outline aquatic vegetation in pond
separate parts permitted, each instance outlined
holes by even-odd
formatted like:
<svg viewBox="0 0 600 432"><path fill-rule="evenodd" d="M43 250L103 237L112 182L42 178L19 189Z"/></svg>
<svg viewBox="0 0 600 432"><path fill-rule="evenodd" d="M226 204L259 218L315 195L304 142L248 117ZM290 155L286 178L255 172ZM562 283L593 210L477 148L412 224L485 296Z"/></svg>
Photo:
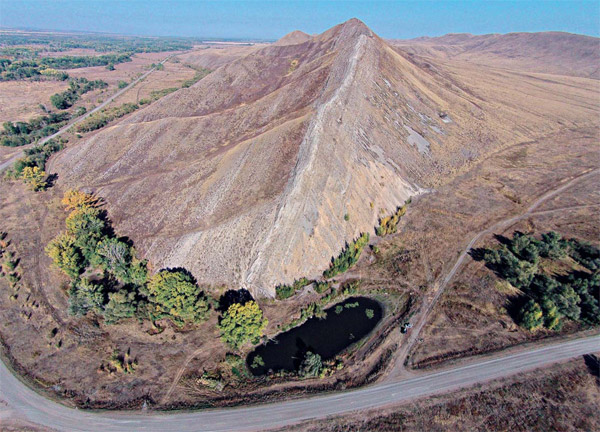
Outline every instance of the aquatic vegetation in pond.
<svg viewBox="0 0 600 432"><path fill-rule="evenodd" d="M380 321L383 313L382 306L375 300L364 297L352 297L324 311L324 319L312 318L308 320L303 324L286 332L280 334L266 344L258 347L248 355L247 362L253 375L263 375L271 372L284 371L300 371L303 361L306 367L306 359L307 353L311 353L311 360L315 360L317 354L323 362L332 359L349 346L366 336Z"/></svg>

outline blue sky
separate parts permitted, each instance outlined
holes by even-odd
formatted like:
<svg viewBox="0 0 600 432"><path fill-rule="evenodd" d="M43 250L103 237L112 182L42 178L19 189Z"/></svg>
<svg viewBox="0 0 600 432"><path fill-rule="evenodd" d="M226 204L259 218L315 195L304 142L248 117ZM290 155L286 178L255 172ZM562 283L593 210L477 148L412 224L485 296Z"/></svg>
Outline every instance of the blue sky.
<svg viewBox="0 0 600 432"><path fill-rule="evenodd" d="M268 1L132 0L0 0L0 27L104 32L141 35L233 38L276 39L293 30L299 29L309 33L319 33L334 25L353 17L359 18L381 36L387 38L409 38L421 36L434 36L450 33L467 32L476 34L524 31L561 31L600 36L600 1L543 1L486 1L397 1Z"/></svg>

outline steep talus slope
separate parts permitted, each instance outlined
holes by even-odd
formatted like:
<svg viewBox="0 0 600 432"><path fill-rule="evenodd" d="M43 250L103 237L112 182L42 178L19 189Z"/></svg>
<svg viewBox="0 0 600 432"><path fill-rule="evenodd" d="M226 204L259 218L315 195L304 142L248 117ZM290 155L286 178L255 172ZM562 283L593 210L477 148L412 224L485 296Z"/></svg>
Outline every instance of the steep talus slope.
<svg viewBox="0 0 600 432"><path fill-rule="evenodd" d="M303 42L274 44L219 68L191 88L176 92L59 154L50 165L59 175L60 187L87 187L104 196L118 231L129 236L155 267L185 266L202 282L248 287L256 294L272 296L277 283L288 283L302 276L317 277L347 242L363 231L371 232L381 214L390 213L412 195L443 182L472 162L498 147L590 120L598 112L590 79L565 82L518 76L502 71L468 70L466 81L452 65L437 63L389 46L358 20L351 20ZM514 100L518 91L523 102Z"/></svg>

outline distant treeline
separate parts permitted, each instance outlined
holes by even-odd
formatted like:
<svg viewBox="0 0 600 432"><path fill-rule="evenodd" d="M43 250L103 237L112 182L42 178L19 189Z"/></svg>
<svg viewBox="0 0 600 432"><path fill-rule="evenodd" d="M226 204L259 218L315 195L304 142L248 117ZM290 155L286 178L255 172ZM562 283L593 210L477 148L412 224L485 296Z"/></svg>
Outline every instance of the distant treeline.
<svg viewBox="0 0 600 432"><path fill-rule="evenodd" d="M127 53L125 54L106 54L98 56L75 56L53 57L44 57L39 59L40 64L51 68L64 69L70 69L97 66L105 66L111 64L117 64L132 61L131 54Z"/></svg>
<svg viewBox="0 0 600 432"><path fill-rule="evenodd" d="M30 78L35 79L49 79L66 80L69 76L66 72L56 69L71 69L95 66L111 66L115 64L132 61L131 54L107 54L99 56L75 56L53 57L34 57L26 59L19 59L16 57L12 59L5 58L0 60L0 81L22 80Z"/></svg>
<svg viewBox="0 0 600 432"><path fill-rule="evenodd" d="M200 42L193 39L183 38L156 38L88 35L55 35L51 34L43 35L4 34L2 37L2 42L5 47L3 50L16 46L23 45L43 45L43 47L29 49L39 52L43 51L54 52L59 52L71 49L92 49L99 52L129 52L133 53L152 52L175 51L191 49L194 43Z"/></svg>

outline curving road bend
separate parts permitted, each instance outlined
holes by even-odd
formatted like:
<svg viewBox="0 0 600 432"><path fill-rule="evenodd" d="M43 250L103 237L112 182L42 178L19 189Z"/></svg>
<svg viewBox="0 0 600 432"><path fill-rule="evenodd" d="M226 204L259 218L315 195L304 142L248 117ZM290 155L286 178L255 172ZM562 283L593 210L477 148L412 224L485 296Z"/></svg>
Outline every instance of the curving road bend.
<svg viewBox="0 0 600 432"><path fill-rule="evenodd" d="M386 406L421 397L455 390L478 383L509 376L580 356L600 350L600 334L536 348L514 354L504 355L440 371L427 373L414 378L321 396L249 407L208 410L182 413L153 413L106 411L102 412L91 412L65 407L38 394L16 378L4 364L0 364L0 400L15 417L61 431L86 432L90 431L117 432L137 431L156 432L169 430L182 432L201 431L252 431L281 427L306 420L341 414L352 411Z"/></svg>

